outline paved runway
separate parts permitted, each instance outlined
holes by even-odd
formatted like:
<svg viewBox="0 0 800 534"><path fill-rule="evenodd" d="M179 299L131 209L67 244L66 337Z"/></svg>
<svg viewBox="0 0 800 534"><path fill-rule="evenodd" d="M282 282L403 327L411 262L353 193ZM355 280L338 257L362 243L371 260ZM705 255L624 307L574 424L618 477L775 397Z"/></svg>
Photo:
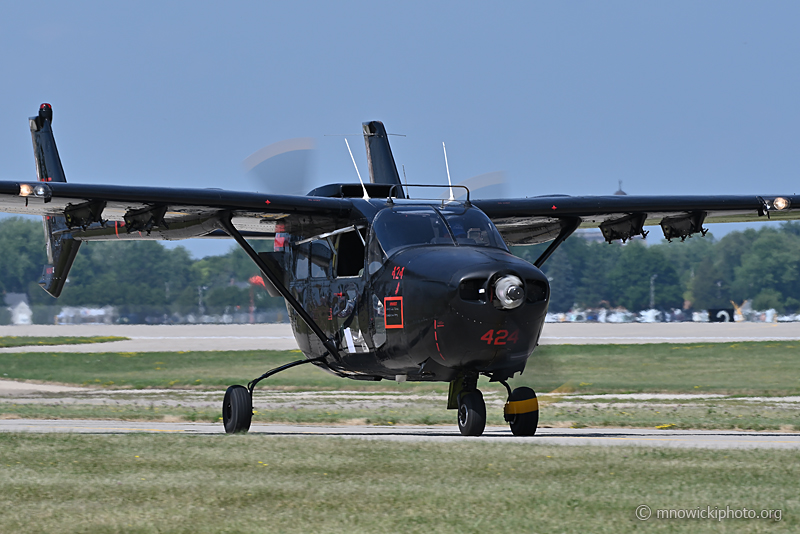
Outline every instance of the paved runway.
<svg viewBox="0 0 800 534"><path fill-rule="evenodd" d="M66 336L118 336L131 338L126 341L80 345L40 346L1 348L0 352L148 352L175 351L226 350L294 350L298 347L289 324L223 325L88 325L44 325L4 326L0 327L0 336L41 336L45 337Z"/></svg>
<svg viewBox="0 0 800 534"><path fill-rule="evenodd" d="M800 449L800 433L772 433L705 431L678 431L643 429L564 429L542 428L533 438L515 438L506 427L489 427L482 438L463 438L455 426L436 427L254 425L251 432L260 435L283 436L334 436L350 438L408 441L452 441L469 440L576 445L632 445L717 448L777 448ZM131 352L209 350L290 350L298 348L288 324L275 325L97 325L57 326L41 325L0 327L0 336L126 336L131 340L104 344L9 348L0 350L4 352ZM564 323L545 325L541 344L671 343L800 340L800 323L730 323L726 324L684 323L628 324ZM224 433L221 424L63 420L58 421L10 419L0 421L0 432L67 432L105 434L111 433L154 432L211 435ZM72 389L62 386L13 382L12 386L22 390L34 389L39 392L58 393L54 388Z"/></svg>
<svg viewBox="0 0 800 534"><path fill-rule="evenodd" d="M455 426L317 426L270 424L259 424L252 427L250 433L260 436L317 436L399 441L458 441L504 443L524 443L557 445L636 446L733 449L771 448L776 449L800 449L800 433L731 432L727 431L681 431L638 429L568 429L540 428L536 436L523 438L513 436L507 427L488 427L483 436L466 438L460 435ZM78 433L85 434L118 434L142 432L149 433L178 433L186 435L224 435L222 424L204 423L130 422L85 420L34 420L12 419L0 421L0 432Z"/></svg>
<svg viewBox="0 0 800 534"><path fill-rule="evenodd" d="M135 352L209 350L293 350L298 348L289 324L260 324L251 325L57 325L0 326L0 336L121 336L131 338L127 341L84 345L38 346L0 349L0 352ZM540 344L614 344L724 342L784 340L800 340L800 322L792 323L650 323L605 324L597 323L550 323L545 325Z"/></svg>

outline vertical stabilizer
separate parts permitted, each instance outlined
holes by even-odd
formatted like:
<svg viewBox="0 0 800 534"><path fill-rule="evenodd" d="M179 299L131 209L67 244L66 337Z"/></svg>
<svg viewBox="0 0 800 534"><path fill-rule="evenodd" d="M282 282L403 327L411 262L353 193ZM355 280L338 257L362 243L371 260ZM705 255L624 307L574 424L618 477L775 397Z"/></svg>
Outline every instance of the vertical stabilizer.
<svg viewBox="0 0 800 534"><path fill-rule="evenodd" d="M63 215L43 216L48 260L48 265L45 265L39 285L53 297L58 297L61 293L71 267L77 254L81 242L73 239ZM45 103L40 106L38 115L30 118L30 125L38 180L46 182L67 182L52 131L52 120L53 114L51 105Z"/></svg>
<svg viewBox="0 0 800 534"><path fill-rule="evenodd" d="M363 129L369 166L370 182L375 183L397 185L396 194L397 198L404 198L402 186L392 152L388 141L388 137L383 123L379 121L363 122Z"/></svg>

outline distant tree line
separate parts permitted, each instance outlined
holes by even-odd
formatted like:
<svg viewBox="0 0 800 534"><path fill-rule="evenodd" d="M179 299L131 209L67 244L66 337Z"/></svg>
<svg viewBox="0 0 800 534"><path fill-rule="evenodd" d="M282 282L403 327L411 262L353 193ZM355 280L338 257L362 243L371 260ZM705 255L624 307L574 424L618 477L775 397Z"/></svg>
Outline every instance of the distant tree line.
<svg viewBox="0 0 800 534"><path fill-rule="evenodd" d="M655 306L662 309L681 308L686 300L696 309L730 307L730 300L739 303L751 298L756 309L774 308L780 312L800 310L800 223L784 223L777 226L731 233L718 240L709 233L706 237L695 236L683 242L663 243L647 246L637 239L627 244L592 242L577 236L570 237L545 264L543 270L550 280L552 291L550 311L564 312L573 307L622 306L632 311L649 308L651 279L655 274L654 287ZM221 313L226 308L249 308L251 291L246 281L259 271L238 247L223 255L194 260L184 247L167 248L157 241L93 242L83 244L70 274L68 284L57 302L37 285L46 259L42 226L37 221L19 218L0 219L0 292L27 293L33 305L56 304L78 306L153 306L183 312L199 308L200 298L209 313ZM284 307L282 299L269 297L263 289L255 288L252 294L257 308ZM511 248L513 252L530 261L535 260L547 245Z"/></svg>
<svg viewBox="0 0 800 534"><path fill-rule="evenodd" d="M550 311L563 312L573 307L621 306L636 311L649 308L651 276L655 275L654 284L655 307L660 309L681 308L686 301L695 309L731 307L730 301L740 304L748 298L755 309L775 309L780 312L797 312L800 308L800 223L789 223L730 233L718 240L710 233L703 237L696 235L684 241L662 242L647 246L641 240L619 243L591 242L578 236L569 237L544 265L543 271L550 280L552 290ZM544 245L514 250L521 256L533 262L544 249Z"/></svg>
<svg viewBox="0 0 800 534"><path fill-rule="evenodd" d="M219 313L236 308L248 310L250 306L251 290L248 279L260 272L250 259L238 248L224 255L194 260L184 247L168 248L155 241L86 242L82 244L61 297L57 300L51 297L38 286L43 266L47 263L42 224L34 220L19 218L0 219L0 293L26 293L33 305L101 306L112 305L122 309L148 307L179 313L197 312L201 302L206 313ZM283 299L270 297L263 288L253 287L252 294L255 306L260 309L284 307Z"/></svg>

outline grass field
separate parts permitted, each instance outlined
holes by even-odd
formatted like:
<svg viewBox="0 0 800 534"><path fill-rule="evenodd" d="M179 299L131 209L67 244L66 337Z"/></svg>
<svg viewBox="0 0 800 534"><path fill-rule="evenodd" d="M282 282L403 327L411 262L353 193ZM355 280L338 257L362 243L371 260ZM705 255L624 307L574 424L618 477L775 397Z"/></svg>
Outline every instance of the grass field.
<svg viewBox="0 0 800 534"><path fill-rule="evenodd" d="M800 393L800 342L757 342L752 343L692 344L541 346L532 357L525 374L512 380L512 386L530 385L541 395L541 426L604 427L655 427L689 429L800 430L800 411L795 404L767 400L755 402L735 395L796 395ZM239 352L133 353L38 353L0 354L0 369L4 378L35 380L117 389L107 402L97 403L95 394L70 394L70 403L58 395L35 399L0 402L0 417L97 418L143 420L174 419L194 421L217 421L219 417L222 390L229 384L244 383L267 369L301 357L297 351L245 351ZM341 379L309 365L273 376L256 390L254 422L409 424L452 424L455 415L444 408L447 385L440 383L368 383ZM546 397L553 390L583 394L642 392L649 393L706 393L734 395L733 398L627 402L613 399L584 400L578 397ZM479 384L488 401L488 424L502 424L503 387L483 379ZM275 395L276 391L358 392L363 397L338 403L320 398L300 403L290 395ZM169 392L140 392L127 398L118 388L168 388ZM194 393L211 390L219 393L204 400L192 399Z"/></svg>
<svg viewBox="0 0 800 534"><path fill-rule="evenodd" d="M0 434L0 523L4 532L300 532L304 533L349 532L469 533L504 532L788 532L800 529L800 467L796 452L751 450L693 450L616 447L562 447L525 444L489 444L471 440L460 443L403 443L322 438L271 438L259 436L220 436L140 435L111 436ZM701 520L655 519L656 509L690 509L701 506L780 510L781 521L753 519ZM635 518L634 511L641 503L650 506L655 516L646 523Z"/></svg>
<svg viewBox="0 0 800 534"><path fill-rule="evenodd" d="M38 345L44 346L63 345L86 344L100 343L116 341L124 341L130 339L126 337L110 336L61 337L46 337L24 336L0 336L0 348L16 347Z"/></svg>
<svg viewBox="0 0 800 534"><path fill-rule="evenodd" d="M532 355L523 374L512 380L514 386L527 385L539 392L549 392L558 388L586 393L655 392L686 393L718 393L748 395L800 395L800 342L744 342L719 344L565 345L540 346ZM245 383L270 368L303 356L297 351L232 351L225 352L129 353L40 353L0 354L0 367L4 378L51 381L66 384L145 387L225 386L237 383ZM311 366L304 366L281 373L269 379L265 386L310 389L355 389L375 391L446 391L448 385L440 383L413 383L397 384L390 382L368 383L341 379Z"/></svg>

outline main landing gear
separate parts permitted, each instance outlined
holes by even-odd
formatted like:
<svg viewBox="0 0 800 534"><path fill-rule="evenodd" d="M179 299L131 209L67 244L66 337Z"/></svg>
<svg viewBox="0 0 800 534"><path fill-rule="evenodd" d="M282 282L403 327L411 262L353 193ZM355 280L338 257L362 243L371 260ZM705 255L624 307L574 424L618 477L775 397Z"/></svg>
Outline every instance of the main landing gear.
<svg viewBox="0 0 800 534"><path fill-rule="evenodd" d="M261 376L248 383L247 387L240 385L233 385L228 387L223 400L222 417L225 430L227 434L245 433L249 430L251 423L253 410L252 405L252 396L255 386L262 380L287 369L300 365L311 363L325 363L327 354L320 357L295 361L273 369L265 373Z"/></svg>
<svg viewBox="0 0 800 534"><path fill-rule="evenodd" d="M234 385L227 388L224 398L222 414L225 431L229 434L247 432L250 428L252 416L252 394L246 387L239 385Z"/></svg>
<svg viewBox="0 0 800 534"><path fill-rule="evenodd" d="M458 424L461 434L465 436L480 436L483 432L485 428L486 418L486 411L485 404L482 393L476 389L474 391L462 393L459 397L458 418Z"/></svg>
<svg viewBox="0 0 800 534"><path fill-rule="evenodd" d="M477 388L477 376L457 380L451 383L450 397L455 396L455 406L449 402L448 407L457 407L458 413L458 424L461 434L465 436L479 436L484 432L486 421L486 408L482 393ZM508 399L504 407L504 420L509 423L512 433L516 436L532 436L536 433L539 415L538 408L538 400L534 391L527 387L520 387L512 390L505 381L500 381L506 388L508 392Z"/></svg>

